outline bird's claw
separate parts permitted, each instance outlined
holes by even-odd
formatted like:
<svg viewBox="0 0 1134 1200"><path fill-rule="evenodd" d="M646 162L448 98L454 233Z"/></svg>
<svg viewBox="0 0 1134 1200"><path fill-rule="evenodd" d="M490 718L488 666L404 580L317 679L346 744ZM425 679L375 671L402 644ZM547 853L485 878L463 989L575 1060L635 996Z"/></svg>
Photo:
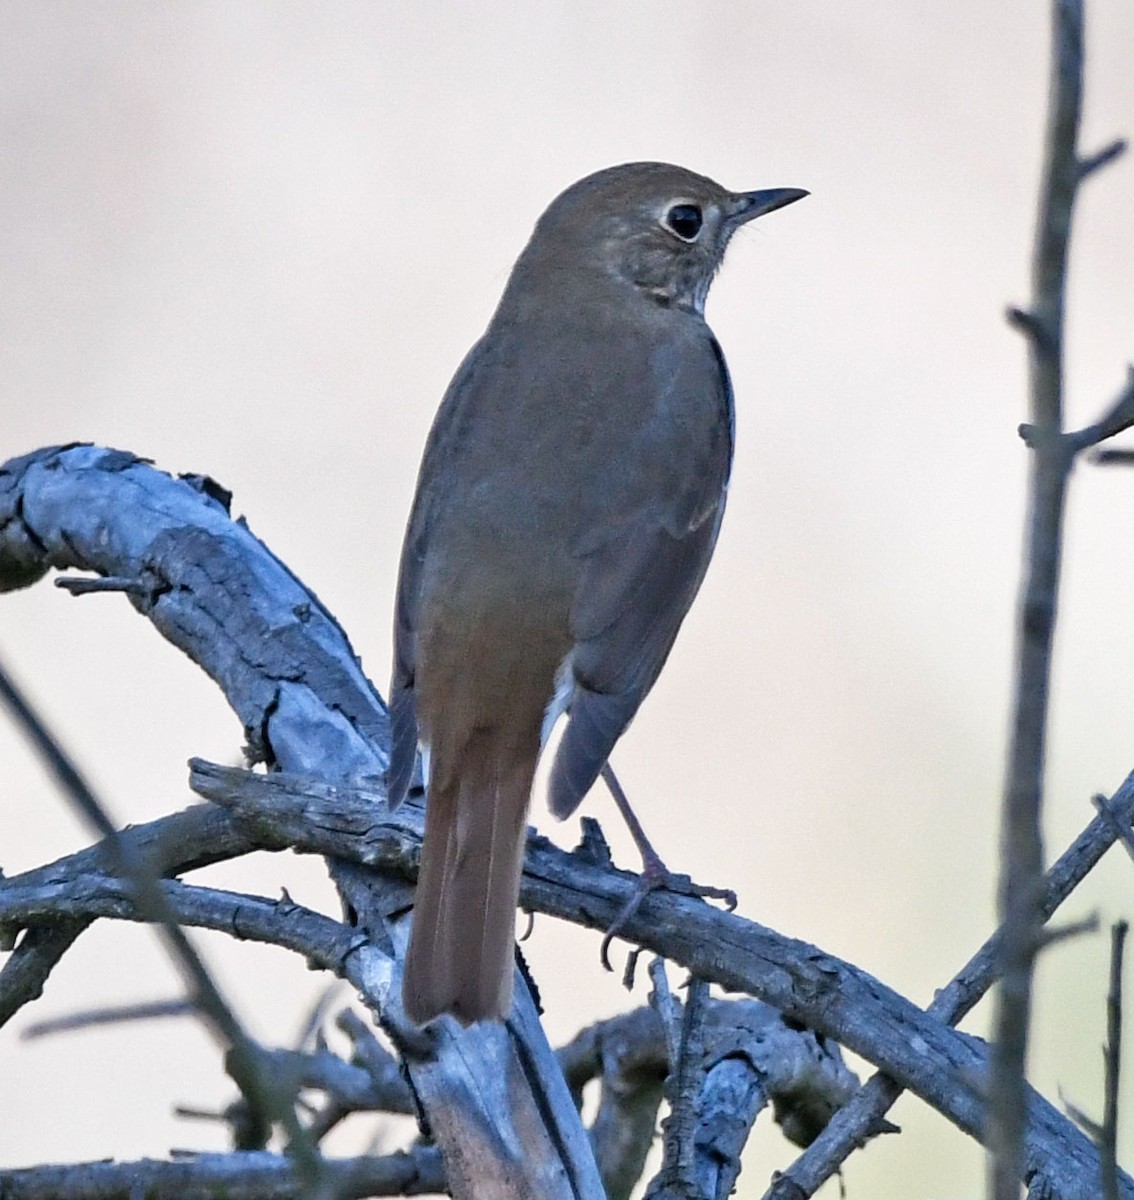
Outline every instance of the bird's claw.
<svg viewBox="0 0 1134 1200"><path fill-rule="evenodd" d="M606 931L600 947L600 960L605 970L614 971L608 954L611 943L621 932L638 911L643 901L652 891L663 889L678 895L723 901L728 912L735 911L738 902L736 893L731 889L697 884L688 875L672 872L658 859L646 863L642 872L637 876L631 895Z"/></svg>

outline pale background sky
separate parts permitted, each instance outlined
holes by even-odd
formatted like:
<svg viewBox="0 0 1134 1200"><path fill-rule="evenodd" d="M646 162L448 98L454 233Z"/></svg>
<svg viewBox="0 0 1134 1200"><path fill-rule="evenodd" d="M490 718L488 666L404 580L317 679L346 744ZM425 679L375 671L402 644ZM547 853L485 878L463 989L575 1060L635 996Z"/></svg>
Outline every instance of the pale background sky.
<svg viewBox="0 0 1134 1200"><path fill-rule="evenodd" d="M685 164L735 189L802 185L814 195L739 237L707 306L735 378L739 434L730 506L712 570L659 684L614 759L657 844L675 867L739 890L742 913L853 961L923 1004L989 933L1023 493L1024 345L1001 319L1006 303L1026 301L1046 71L1048 6L1029 0L880 0L872 5L783 2L505 4L5 0L0 20L0 459L77 438L136 451L169 471L207 471L235 492L235 510L330 605L384 691L396 559L423 439L449 375L486 323L512 263L544 205L574 178L619 161L655 158ZM84 936L50 980L44 999L0 1032L0 1165L163 1153L169 1146L224 1147L223 1130L173 1120L172 1103L221 1106L231 1096L212 1046L187 1020L21 1042L28 1021L91 1005L169 996L176 986L147 930L101 926ZM189 802L184 761L193 754L234 761L241 731L212 684L115 595L71 599L45 585L0 600L0 650L125 821L145 821ZM1073 482L1050 757L1049 852L1058 853L1091 816L1090 793L1112 790L1134 764L1134 474L1079 467ZM1078 210L1070 303L1070 421L1086 424L1116 392L1134 348L1134 166L1125 160L1091 183ZM1048 951L1041 970L1033 1078L1099 1114L1107 946L1101 935ZM853 1158L845 1173L852 1196L963 1200L983 1186L978 1148L908 1098L895 1114L908 1131ZM11 875L87 842L20 740L0 721L0 865ZM634 1003L597 965L598 937L539 921L528 950L546 1000L552 1040ZM212 937L200 939L257 1035L285 1043L321 985L294 958ZM1134 130L1134 10L1123 0L1091 3L1084 149ZM208 873L227 885L334 905L318 865L268 856ZM1066 914L1131 915L1131 865L1113 854ZM754 1197L793 1155L774 1130L755 1140L739 1195ZM608 799L589 802L630 864Z"/></svg>

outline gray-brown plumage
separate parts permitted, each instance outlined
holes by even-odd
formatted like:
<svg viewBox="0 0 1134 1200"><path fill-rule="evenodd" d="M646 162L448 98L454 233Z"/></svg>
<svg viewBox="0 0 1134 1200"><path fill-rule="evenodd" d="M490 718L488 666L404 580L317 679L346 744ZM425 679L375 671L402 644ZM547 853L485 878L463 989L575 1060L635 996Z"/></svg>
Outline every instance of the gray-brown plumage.
<svg viewBox="0 0 1134 1200"><path fill-rule="evenodd" d="M703 176L666 164L636 163L604 170L573 185L551 204L515 266L494 317L457 372L437 415L425 451L402 555L396 614L389 802L399 804L409 788L418 742L428 749L426 831L404 987L405 1011L419 1023L446 1011L464 1022L506 1016L511 1001L514 924L529 794L544 735L565 704L570 717L551 772L550 805L557 817L568 816L589 789L656 678L706 571L722 516L732 451L732 395L723 355L702 315L705 297L731 235L739 225L807 194L795 188L733 194Z"/></svg>

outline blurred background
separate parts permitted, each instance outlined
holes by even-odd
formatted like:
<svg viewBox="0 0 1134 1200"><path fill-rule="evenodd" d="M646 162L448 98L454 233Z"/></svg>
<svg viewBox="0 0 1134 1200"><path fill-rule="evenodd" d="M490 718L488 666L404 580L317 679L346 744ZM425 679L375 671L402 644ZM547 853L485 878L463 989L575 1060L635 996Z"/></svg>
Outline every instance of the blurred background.
<svg viewBox="0 0 1134 1200"><path fill-rule="evenodd" d="M1048 57L1047 7L1030 0L881 0L871 5L671 2L509 4L6 0L0 17L0 459L80 438L137 452L170 471L206 471L235 492L234 509L329 604L384 691L396 560L424 437L450 374L489 318L511 265L548 200L580 175L623 160L666 159L711 175L732 189L802 185L813 197L750 228L735 243L707 307L735 378L739 436L730 506L712 570L659 684L615 755L618 771L670 865L740 892L742 913L855 962L924 1005L993 928L996 847L1026 460L1015 426L1026 417L1024 344L1003 322L1005 304L1026 302ZM148 931L102 924L85 935L52 976L43 998L0 1032L0 1165L163 1154L172 1146L224 1148L225 1129L175 1120L172 1104L219 1107L232 1097L215 1049L190 1019L20 1040L29 1022L78 1008L176 995L176 980ZM242 730L211 683L115 595L73 599L46 585L0 599L0 651L125 822L145 821L188 803L187 757L237 762ZM1091 817L1090 794L1112 791L1134 764L1134 473L1080 466L1073 481L1055 680L1046 835L1053 858ZM1069 314L1069 424L1089 423L1118 390L1134 346L1134 161L1122 160L1086 187L1075 224ZM1107 937L1061 943L1042 958L1032 1070L1035 1085L1101 1116ZM845 1180L855 1196L960 1200L982 1190L980 1149L909 1097L893 1115L907 1130L851 1158ZM8 722L0 720L0 865L10 875L78 848L89 840ZM527 947L557 1043L591 1020L640 1002L598 967L598 937L539 919ZM286 1044L324 984L285 953L200 937L208 957L258 1036ZM1084 151L1134 129L1134 10L1123 0L1090 3ZM337 910L319 863L266 855L207 873L214 882ZM1113 852L1066 908L1066 917L1132 915L1131 864ZM755 1197L795 1153L769 1128L753 1139L739 1195ZM589 801L627 866L635 862L608 798ZM578 826L555 828L537 800L537 825L568 845ZM1127 1121L1119 1156L1134 1161L1134 1132ZM985 1031L987 1005L965 1027Z"/></svg>

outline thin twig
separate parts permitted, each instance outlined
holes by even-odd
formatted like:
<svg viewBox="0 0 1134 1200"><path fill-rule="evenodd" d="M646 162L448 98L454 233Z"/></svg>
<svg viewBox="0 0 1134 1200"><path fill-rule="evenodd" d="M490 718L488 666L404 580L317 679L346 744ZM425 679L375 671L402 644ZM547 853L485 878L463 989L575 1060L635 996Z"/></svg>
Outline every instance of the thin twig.
<svg viewBox="0 0 1134 1200"><path fill-rule="evenodd" d="M1081 104L1083 24L1082 0L1053 0L1054 28L1044 168L1033 265L1032 325L1044 335L1029 337L1030 418L1041 437L1030 464L1027 546L1017 620L1017 665L1009 753L1002 808L999 913L1003 927L1002 972L995 1010L985 1136L990 1152L990 1194L997 1200L1017 1200L1024 1164L1024 1140L1027 1117L1025 1062L1031 1012L1034 962L1042 926L1043 847L1041 825L1044 765L1052 650L1062 547L1062 525L1070 455L1049 443L1063 432L1063 317L1068 248L1073 204L1081 170L1076 147Z"/></svg>
<svg viewBox="0 0 1134 1200"><path fill-rule="evenodd" d="M1134 369L1128 368L1126 381L1115 399L1102 417L1097 422L1078 431L1064 435L1074 453L1078 453L1118 434L1134 425Z"/></svg>
<svg viewBox="0 0 1134 1200"><path fill-rule="evenodd" d="M1100 169L1112 163L1126 151L1128 147L1127 141L1123 138L1117 138L1098 151L1081 159L1079 166L1079 181L1081 182Z"/></svg>
<svg viewBox="0 0 1134 1200"><path fill-rule="evenodd" d="M666 1042L670 1072L676 1071L680 1054L681 1036L682 1006L670 989L665 968L665 960L660 956L655 956L651 961L649 967L652 988L649 998L649 1005L658 1015L661 1020Z"/></svg>
<svg viewBox="0 0 1134 1200"><path fill-rule="evenodd" d="M1105 1105L1100 1150L1103 1194L1104 1200L1120 1200L1117 1161L1117 1139L1122 1020L1122 979L1124 948L1128 927L1127 921L1119 921L1113 926L1109 986L1107 1002L1107 1042L1105 1050Z"/></svg>
<svg viewBox="0 0 1134 1200"><path fill-rule="evenodd" d="M319 995L301 1025L299 1034L296 1040L296 1048L301 1050L305 1049L319 1038L322 1026L340 991L338 981L333 981Z"/></svg>
<svg viewBox="0 0 1134 1200"><path fill-rule="evenodd" d="M1036 313L1016 306L1009 306L1005 313L1006 319L1011 326L1028 338L1038 351L1049 354L1053 349L1051 333Z"/></svg>
<svg viewBox="0 0 1134 1200"><path fill-rule="evenodd" d="M118 592L130 595L142 596L150 594L152 589L138 579L116 576L95 577L83 576L59 576L54 581L55 586L77 597L88 594L107 592Z"/></svg>
<svg viewBox="0 0 1134 1200"><path fill-rule="evenodd" d="M62 1032L67 1032L110 1024L169 1017L179 1017L196 1012L193 1006L187 999L176 999L77 1011L66 1015L33 1023L22 1031L21 1037L26 1040Z"/></svg>
<svg viewBox="0 0 1134 1200"><path fill-rule="evenodd" d="M1039 945L1040 949L1047 950L1054 946L1083 936L1097 933L1099 929L1099 918L1097 912L1092 912L1085 917L1062 925L1043 929L1041 933Z"/></svg>
<svg viewBox="0 0 1134 1200"><path fill-rule="evenodd" d="M1089 1136L1096 1146L1100 1144L1102 1136L1102 1125L1096 1121L1083 1109L1068 1098L1062 1087L1057 1087L1057 1092L1061 1103L1071 1120ZM1104 1169L1100 1154L1100 1176Z"/></svg>

